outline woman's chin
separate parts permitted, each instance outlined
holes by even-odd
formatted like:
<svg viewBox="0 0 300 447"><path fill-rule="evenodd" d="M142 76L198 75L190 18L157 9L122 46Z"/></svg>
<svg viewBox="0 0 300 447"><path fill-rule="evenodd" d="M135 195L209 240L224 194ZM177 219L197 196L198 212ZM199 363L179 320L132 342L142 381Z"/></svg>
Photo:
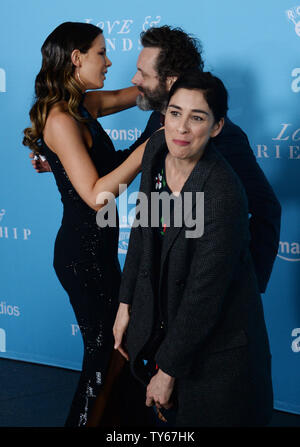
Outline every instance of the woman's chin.
<svg viewBox="0 0 300 447"><path fill-rule="evenodd" d="M183 160L189 157L188 156L188 155L186 151L185 152L183 148L171 148L171 151L169 147L169 152L172 157L177 159L181 159Z"/></svg>
<svg viewBox="0 0 300 447"><path fill-rule="evenodd" d="M87 90L96 90L100 89L104 87L104 82L102 81L100 81L96 84L97 83L93 84L92 84L85 89Z"/></svg>

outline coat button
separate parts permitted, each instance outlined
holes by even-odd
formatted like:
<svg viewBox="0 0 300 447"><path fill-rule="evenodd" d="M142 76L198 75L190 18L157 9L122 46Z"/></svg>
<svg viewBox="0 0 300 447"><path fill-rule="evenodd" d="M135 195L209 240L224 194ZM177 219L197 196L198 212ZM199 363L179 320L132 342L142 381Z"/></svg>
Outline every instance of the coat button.
<svg viewBox="0 0 300 447"><path fill-rule="evenodd" d="M148 276L148 271L144 270L142 273L142 276L145 278L149 277Z"/></svg>

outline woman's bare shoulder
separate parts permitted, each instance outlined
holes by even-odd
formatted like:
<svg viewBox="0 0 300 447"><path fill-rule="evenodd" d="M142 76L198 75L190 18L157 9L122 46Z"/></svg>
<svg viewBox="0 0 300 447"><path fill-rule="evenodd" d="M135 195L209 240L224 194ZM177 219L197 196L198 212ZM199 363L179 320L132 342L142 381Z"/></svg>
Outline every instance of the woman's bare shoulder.
<svg viewBox="0 0 300 447"><path fill-rule="evenodd" d="M58 139L60 141L64 140L70 136L74 136L81 137L81 134L79 126L76 120L72 117L68 111L65 103L61 102L54 105L51 109L48 114L43 133L44 140L50 144L50 147L56 147Z"/></svg>
<svg viewBox="0 0 300 447"><path fill-rule="evenodd" d="M53 105L48 113L47 119L46 120L46 124L52 123L51 124L58 122L58 123L62 121L64 122L68 121L68 119L72 118L68 110L67 104L64 100Z"/></svg>
<svg viewBox="0 0 300 447"><path fill-rule="evenodd" d="M49 112L47 117L45 126L45 130L58 130L65 126L69 127L70 126L72 127L77 124L76 120L72 117L68 110L67 104L64 102L59 102L53 106Z"/></svg>

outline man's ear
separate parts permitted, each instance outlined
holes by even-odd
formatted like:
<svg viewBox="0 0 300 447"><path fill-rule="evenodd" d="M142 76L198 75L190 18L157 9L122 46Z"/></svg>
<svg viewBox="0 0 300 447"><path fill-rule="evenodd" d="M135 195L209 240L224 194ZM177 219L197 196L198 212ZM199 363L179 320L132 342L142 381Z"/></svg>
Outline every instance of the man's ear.
<svg viewBox="0 0 300 447"><path fill-rule="evenodd" d="M177 76L168 76L166 79L166 86L168 92L170 90L172 86L178 78Z"/></svg>
<svg viewBox="0 0 300 447"><path fill-rule="evenodd" d="M220 121L216 122L214 125L210 135L212 138L217 136L221 131L224 125L224 118L221 118Z"/></svg>
<svg viewBox="0 0 300 447"><path fill-rule="evenodd" d="M74 66L79 67L81 66L81 54L80 50L76 49L74 49L71 54L71 60Z"/></svg>

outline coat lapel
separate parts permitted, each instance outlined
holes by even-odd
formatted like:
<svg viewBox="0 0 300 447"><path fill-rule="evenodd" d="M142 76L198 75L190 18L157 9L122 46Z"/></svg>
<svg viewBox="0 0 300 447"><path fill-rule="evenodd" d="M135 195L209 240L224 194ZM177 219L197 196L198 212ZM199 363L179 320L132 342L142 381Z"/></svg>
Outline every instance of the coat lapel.
<svg viewBox="0 0 300 447"><path fill-rule="evenodd" d="M220 157L211 141L207 147L203 156L197 163L183 187L181 193L183 199L184 193L188 192L192 193L192 208L185 210L183 206L182 226L178 227L168 227L165 232L161 256L160 271L160 284L162 280L164 265L168 254L175 240L182 230L190 230L185 224L189 215L193 210L196 205L196 192L202 192L206 181L214 165ZM159 131L155 138L151 138L146 148L143 163L143 173L140 187L140 191L146 193L148 197L148 219L151 215L151 200L150 200L155 170L158 162L160 158L167 149L164 137L164 131ZM148 256L147 262L149 266L153 265L154 259L154 232L158 229L150 227L150 222L148 227L143 229L145 248Z"/></svg>

